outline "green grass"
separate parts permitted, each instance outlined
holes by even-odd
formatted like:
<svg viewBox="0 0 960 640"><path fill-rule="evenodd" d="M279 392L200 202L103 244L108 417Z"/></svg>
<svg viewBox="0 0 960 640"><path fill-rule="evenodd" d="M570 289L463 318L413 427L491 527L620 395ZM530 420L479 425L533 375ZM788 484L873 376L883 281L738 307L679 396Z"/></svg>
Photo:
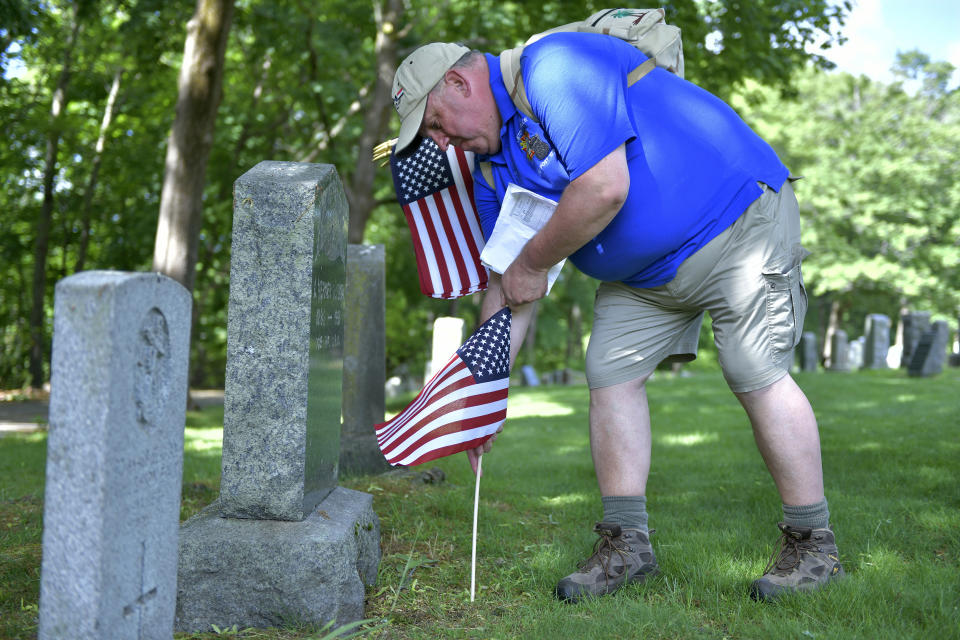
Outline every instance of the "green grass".
<svg viewBox="0 0 960 640"><path fill-rule="evenodd" d="M592 523L602 514L588 447L585 387L560 387L512 390L506 429L485 461L481 494L476 603L469 602L473 478L463 454L435 462L448 476L442 485L425 485L403 474L342 478L341 485L371 493L381 522L383 557L377 586L368 590L366 615L382 626L366 634L372 638L960 638L960 370L950 369L934 379L912 379L897 371L797 375L820 421L828 499L848 579L824 591L786 599L775 605L754 604L745 594L751 580L760 574L776 540L779 500L757 452L745 416L717 373L699 373L691 378L658 377L649 384L654 430L654 454L648 494L653 540L663 575L642 587L632 585L607 598L572 606L558 603L550 594L557 580L573 569L593 545ZM40 434L3 437L0 449L0 638L33 638L36 632L45 437ZM214 499L218 491L221 411L188 414L182 517L186 517ZM176 638L238 637L283 640L317 638L322 629L303 627L185 635Z"/></svg>

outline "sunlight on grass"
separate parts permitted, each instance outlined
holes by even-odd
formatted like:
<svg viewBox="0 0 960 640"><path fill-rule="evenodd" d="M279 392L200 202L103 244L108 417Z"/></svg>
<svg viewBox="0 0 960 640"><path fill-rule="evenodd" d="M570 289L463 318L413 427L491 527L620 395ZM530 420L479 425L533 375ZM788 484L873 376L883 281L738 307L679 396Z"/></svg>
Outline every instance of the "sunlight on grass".
<svg viewBox="0 0 960 640"><path fill-rule="evenodd" d="M855 445L849 447L850 451L854 452L858 452L871 451L881 450L883 447L879 442L871 441L869 442L865 442Z"/></svg>
<svg viewBox="0 0 960 640"><path fill-rule="evenodd" d="M545 505L555 507L572 505L577 504L585 504L595 499L593 496L589 496L585 493L570 493L551 497L542 497L541 502Z"/></svg>
<svg viewBox="0 0 960 640"><path fill-rule="evenodd" d="M720 439L716 432L705 433L701 432L696 432L685 434L671 434L660 436L657 441L662 444L672 446L690 446L702 444L710 442L716 442Z"/></svg>
<svg viewBox="0 0 960 640"><path fill-rule="evenodd" d="M222 429L212 428L195 428L187 427L185 430L185 450L198 452L217 449L221 449L223 434Z"/></svg>
<svg viewBox="0 0 960 640"><path fill-rule="evenodd" d="M884 574L901 573L904 569L904 560L902 556L895 551L884 548L875 548L870 551L866 552L860 554L860 572L874 571Z"/></svg>
<svg viewBox="0 0 960 640"><path fill-rule="evenodd" d="M586 447L583 445L569 445L565 446L559 446L554 449L555 453L562 456L570 454L579 453L585 450Z"/></svg>
<svg viewBox="0 0 960 640"><path fill-rule="evenodd" d="M512 397L508 406L508 419L514 419L526 417L551 417L572 415L575 411L572 407L541 399L535 399L523 396L518 397Z"/></svg>

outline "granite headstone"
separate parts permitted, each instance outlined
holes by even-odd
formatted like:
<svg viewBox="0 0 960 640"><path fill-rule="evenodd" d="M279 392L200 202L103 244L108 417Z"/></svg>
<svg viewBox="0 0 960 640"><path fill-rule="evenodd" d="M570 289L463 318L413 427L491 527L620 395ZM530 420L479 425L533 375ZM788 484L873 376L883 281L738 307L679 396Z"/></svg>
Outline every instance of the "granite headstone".
<svg viewBox="0 0 960 640"><path fill-rule="evenodd" d="M818 368L819 356L818 343L816 333L807 331L802 333L799 345L799 362L800 370L804 372L815 372Z"/></svg>
<svg viewBox="0 0 960 640"><path fill-rule="evenodd" d="M389 466L377 443L374 425L383 422L385 411L385 254L383 245L360 245L350 244L347 248L347 264L344 333L343 410L340 452L340 470L355 473L376 473L388 470Z"/></svg>
<svg viewBox="0 0 960 640"><path fill-rule="evenodd" d="M847 365L850 370L857 370L863 367L864 359L864 346L866 339L863 335L854 340L849 342L848 347L848 356Z"/></svg>
<svg viewBox="0 0 960 640"><path fill-rule="evenodd" d="M535 369L532 365L527 364L521 367L521 373L523 380L525 386L535 387L540 385L540 379Z"/></svg>
<svg viewBox="0 0 960 640"><path fill-rule="evenodd" d="M161 274L91 271L77 273L58 282L55 293L53 340L38 637L43 640L171 639L176 595L177 542L180 506L191 306L191 294L177 282Z"/></svg>
<svg viewBox="0 0 960 640"><path fill-rule="evenodd" d="M333 166L288 162L261 162L235 182L228 322L220 508L223 516L298 521L305 519L337 484L341 411L346 244L346 203Z"/></svg>
<svg viewBox="0 0 960 640"><path fill-rule="evenodd" d="M220 499L183 524L180 537L175 628L179 631L209 631L214 624L221 628L274 626L291 621L321 625L335 619L339 626L363 618L364 586L375 583L380 556L378 519L372 509L372 495L337 486L341 409L347 208L342 186L333 166L282 162L262 162L238 179L235 186L222 479Z"/></svg>
<svg viewBox="0 0 960 640"><path fill-rule="evenodd" d="M908 375L918 377L927 377L936 375L942 372L947 356L947 348L949 341L949 324L945 321L936 321L931 326L921 337L913 353L908 369Z"/></svg>
<svg viewBox="0 0 960 640"><path fill-rule="evenodd" d="M901 356L901 368L907 368L911 363L913 355L922 335L928 331L930 327L930 312L910 312L905 314L901 315L903 342Z"/></svg>
<svg viewBox="0 0 960 640"><path fill-rule="evenodd" d="M870 314L866 317L865 324L864 364L864 368L873 369L882 369L887 368L887 356L890 346L890 336L891 322L889 317L883 314Z"/></svg>
<svg viewBox="0 0 960 640"><path fill-rule="evenodd" d="M829 370L839 372L843 372L850 371L849 356L849 346L846 332L841 329L836 330L831 338L831 360Z"/></svg>

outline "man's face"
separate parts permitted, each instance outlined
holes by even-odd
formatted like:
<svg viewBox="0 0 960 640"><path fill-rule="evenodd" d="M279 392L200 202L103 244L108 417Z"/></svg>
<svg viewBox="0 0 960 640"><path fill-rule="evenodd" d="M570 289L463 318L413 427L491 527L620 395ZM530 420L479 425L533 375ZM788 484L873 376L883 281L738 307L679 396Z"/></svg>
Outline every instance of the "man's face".
<svg viewBox="0 0 960 640"><path fill-rule="evenodd" d="M487 155L499 152L500 144L499 132L500 126L499 113L493 100L484 100L482 94L475 91L464 90L466 86L461 79L454 77L449 81L445 80L445 84L440 90L429 95L420 134L431 139L444 151L448 145L454 145L464 150Z"/></svg>

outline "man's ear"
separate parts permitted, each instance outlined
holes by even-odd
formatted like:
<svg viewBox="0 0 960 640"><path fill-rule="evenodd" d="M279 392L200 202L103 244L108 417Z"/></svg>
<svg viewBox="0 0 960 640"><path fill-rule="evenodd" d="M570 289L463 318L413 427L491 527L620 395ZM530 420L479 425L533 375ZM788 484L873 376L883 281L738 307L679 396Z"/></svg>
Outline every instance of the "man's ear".
<svg viewBox="0 0 960 640"><path fill-rule="evenodd" d="M458 94L465 98L470 97L471 93L471 87L469 78L462 73L459 69L450 69L444 74L444 79L447 86L456 90Z"/></svg>

